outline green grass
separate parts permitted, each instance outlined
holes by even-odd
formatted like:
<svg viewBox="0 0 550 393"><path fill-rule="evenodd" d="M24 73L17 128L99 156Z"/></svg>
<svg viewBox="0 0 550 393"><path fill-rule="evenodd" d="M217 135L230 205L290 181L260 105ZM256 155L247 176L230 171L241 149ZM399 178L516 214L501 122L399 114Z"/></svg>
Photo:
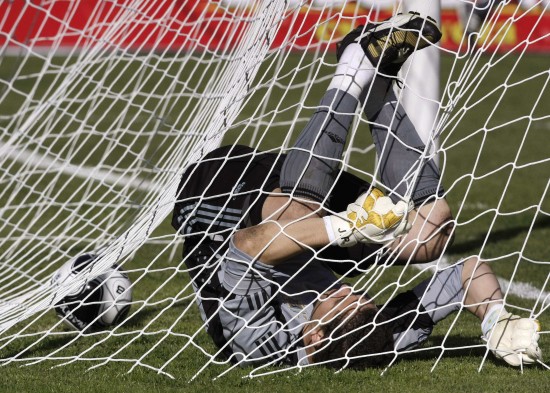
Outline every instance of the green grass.
<svg viewBox="0 0 550 393"><path fill-rule="evenodd" d="M23 367L16 361L2 367L0 391L41 392L86 391L163 392L167 391L282 392L360 391L415 392L438 391L459 392L547 391L549 371L539 366L520 372L505 366L489 357L478 372L484 354L478 323L471 315L461 314L449 334L453 318L443 321L423 348L434 348L403 356L381 376L382 370L346 371L338 373L320 367L289 371L255 378L243 378L253 369L236 369L217 380L211 380L228 367L224 365L211 365L190 384L189 379L211 358L192 346L199 346L212 355L216 350L203 331L191 340L188 336L201 328L190 290L181 291L188 279L171 255L172 249L156 244L148 244L137 251L129 267L132 280L138 280L152 261L154 270L148 271L135 287L134 300L149 300L114 336L92 335L75 340L66 328L59 326L51 334L43 335L57 320L50 312L16 326L6 333L24 335L0 351L0 358L15 357L26 360L48 356L55 350L55 359ZM445 129L441 142L447 153L441 157L449 203L455 212L458 224L455 242L447 254L452 261L475 253L493 260L492 265L499 276L542 287L549 275L550 197L543 192L549 180L548 135L550 128L546 104L550 97L545 84L548 78L548 56L528 55L514 68L516 56L501 57L486 74L481 67L472 75L483 80L471 98L460 100L453 113L459 113L465 107L464 116ZM109 125L116 121L133 129L152 123L160 133L178 126L192 108L183 100L177 100L161 125L156 123L151 115L138 116L141 109L134 105L127 108L115 107L110 118L97 114L96 127L106 135L90 131L86 141L72 140L73 148L85 152L113 137L108 163L126 165L130 158L145 149L143 168L151 169L157 166L156 156L173 137L160 138L158 145L150 144L154 134L144 136L126 135L122 138L109 134ZM270 92L269 108L276 109L277 126L267 127L276 114L269 111L261 118L260 133L254 142L263 149L279 147L290 131L295 137L312 111L292 105L280 105L286 96L292 104L301 90L274 87ZM234 126L227 131L226 143L251 141L257 123L247 124L245 120L255 116L257 100L253 98L245 104ZM127 373L134 363L114 361L93 370L87 368L99 364L142 330L146 333L114 357L119 360L139 358L158 345L142 359L144 364L161 367L185 345L193 344L166 365L164 371L173 375L172 379L141 366ZM292 54L286 61L286 71L277 75L282 86L306 79L311 59ZM373 169L374 155L353 153L349 165L366 170ZM325 89L325 82L312 85L306 97L306 106L314 107ZM536 301L510 297L508 303L524 311L533 309ZM4 114L15 113L22 98L16 95L1 106ZM57 121L71 130L71 105L67 104ZM369 132L356 136L353 146L364 148L371 144ZM37 80L32 77L17 82L14 86L23 91L32 89ZM169 235L173 232L167 219L154 233L154 237ZM91 223L101 223L107 213L90 206L84 214L100 214ZM451 73L452 58L444 57L442 81ZM41 81L36 94L41 97L54 81L46 79ZM53 210L42 217L52 217L51 229L64 223ZM385 277L385 284L396 280L402 269L394 268ZM37 62L27 64L24 72L31 75L43 66ZM36 187L47 189L50 177L36 177ZM171 73L171 64L157 63L157 73ZM76 180L68 200L82 198ZM541 348L548 353L550 338L546 333L540 340ZM2 67L2 79L7 80L16 67ZM133 87L115 84L113 89L124 95ZM51 145L52 152L61 152L67 147L60 141ZM545 330L550 325L550 316L546 311L540 318ZM150 93L160 94L169 87L150 85ZM80 354L79 360L63 367L51 368ZM108 189L97 189L95 199L105 198ZM209 81L196 80L189 88L198 89ZM411 268L407 268L402 281L418 273ZM91 156L85 161L88 166L98 162L99 157ZM321 65L319 77L328 75L330 68ZM120 72L135 73L138 66L131 65ZM132 216L130 212L120 219L130 224ZM152 111L157 102L147 102L145 109ZM71 183L71 179L59 175L58 182ZM33 257L39 259L51 254L37 252ZM136 196L131 202L138 208L141 200ZM442 353L443 357L432 372L432 367ZM29 201L39 200L42 194L36 194ZM258 97L266 93L266 89L259 88ZM268 69L259 73L269 79ZM57 59L60 66L70 60ZM138 97L134 104L145 101ZM529 133L523 133L529 123ZM173 296L175 303L168 307Z"/></svg>

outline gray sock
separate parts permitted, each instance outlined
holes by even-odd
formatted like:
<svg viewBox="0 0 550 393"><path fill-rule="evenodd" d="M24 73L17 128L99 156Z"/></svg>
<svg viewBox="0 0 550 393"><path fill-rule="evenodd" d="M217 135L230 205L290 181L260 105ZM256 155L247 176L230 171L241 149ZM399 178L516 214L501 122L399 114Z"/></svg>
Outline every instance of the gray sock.
<svg viewBox="0 0 550 393"><path fill-rule="evenodd" d="M346 92L336 89L330 89L323 97L318 108L309 121L286 158L281 171L280 184L282 191L286 193L292 193L296 196L312 199L320 202L324 200L334 183L337 172L341 162L342 153L347 140L348 130L353 120L358 102L356 98Z"/></svg>
<svg viewBox="0 0 550 393"><path fill-rule="evenodd" d="M380 160L379 169L380 177L383 184L388 190L390 198L395 202L400 201L410 187L414 187L411 198L417 206L430 197L436 194L442 197L444 190L440 184L440 174L439 169L433 160L420 160L425 148L424 144L402 106L398 103L391 87L391 83L377 78L370 92L369 98L365 107L365 113L371 125L372 137ZM415 179L415 173L421 165L422 167L420 174Z"/></svg>

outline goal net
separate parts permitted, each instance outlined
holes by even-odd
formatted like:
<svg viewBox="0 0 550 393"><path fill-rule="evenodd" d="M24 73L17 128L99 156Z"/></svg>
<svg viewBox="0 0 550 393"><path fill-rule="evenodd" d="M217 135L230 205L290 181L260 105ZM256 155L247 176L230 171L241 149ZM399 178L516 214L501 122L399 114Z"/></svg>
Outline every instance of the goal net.
<svg viewBox="0 0 550 393"><path fill-rule="evenodd" d="M318 104L336 67L335 45L351 28L363 23L383 20L405 6L398 1L164 1L142 0L96 1L0 1L0 363L5 366L47 362L53 366L87 361L93 369L113 362L126 363L128 372L142 366L175 377L192 378L212 368L215 376L235 371L237 366L224 358L206 333L197 305L198 298L182 255L186 235L173 230L170 221L182 173L220 145L241 144L281 154L291 146ZM409 101L437 107L424 141L437 157L455 225L455 242L445 246L445 255L431 264L395 266L391 260L376 264L350 283L358 290L376 293L382 301L468 256L477 256L488 262L499 277L508 311L541 320L541 346L549 342L550 268L547 240L550 235L550 157L547 138L550 121L548 58L537 52L548 50L550 34L541 27L549 21L545 2L528 3L455 1L441 16L443 39L433 50L441 70L438 100L417 89L404 71L399 96L409 93ZM116 326L92 331L74 331L55 315L54 306L59 300L117 263L127 272L133 285L130 315ZM489 358L475 318L461 311L436 327L438 335L419 348L394 354L394 361L428 351L434 367L454 352L474 349L471 360L482 368ZM377 182L377 160L366 118L357 111L341 166L365 180ZM85 253L98 254L93 267L57 286L51 282L54 271ZM265 369L260 365L244 368L248 376L297 369L298 365ZM238 216L229 231L245 221Z"/></svg>

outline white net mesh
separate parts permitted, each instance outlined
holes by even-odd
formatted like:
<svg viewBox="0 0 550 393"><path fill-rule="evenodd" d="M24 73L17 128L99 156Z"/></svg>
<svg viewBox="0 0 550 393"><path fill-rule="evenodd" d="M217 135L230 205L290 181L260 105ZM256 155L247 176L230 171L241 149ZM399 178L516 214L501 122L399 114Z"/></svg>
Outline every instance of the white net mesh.
<svg viewBox="0 0 550 393"><path fill-rule="evenodd" d="M114 361L128 363L128 371L142 365L175 376L183 363L189 378L213 366L223 375L236 367L222 358L204 330L186 265L181 258L183 238L168 225L183 170L220 144L242 144L276 152L291 145L317 105L336 66L333 47L358 21L375 21L391 15L393 8L380 8L369 3L268 1L255 3L215 1L165 2L139 0L110 2L2 2L0 104L1 154L0 185L0 357L2 364L47 362L59 364L88 360L93 368ZM498 2L471 40L464 33L437 48L442 57L442 98L439 104L439 120L431 137L440 137L437 150L448 200L454 213L456 241L434 265L392 267L392 261L373 266L351 284L382 301L465 256L478 256L490 262L500 279L508 310L539 319L544 327L549 325L550 273L548 257L550 162L547 145L548 123L548 57L531 52L549 40L549 33L541 33L545 3L537 3L538 11ZM58 290L49 283L53 272L69 260L89 251L100 253L89 278L118 262L131 275L133 299L130 317L115 327L94 332L72 332L54 314L53 303L87 279L81 274ZM460 313L438 327L440 339L405 352L413 354L430 348L439 351L433 366L454 350L486 347L479 338L479 323ZM357 115L344 159L348 170L370 181L375 180L375 152L364 119ZM444 40L457 34L443 17ZM259 367L250 370L250 376L281 371ZM471 340L453 341L456 331L466 331ZM468 9L464 21L478 17ZM487 352L476 358L482 368ZM518 34L526 24L531 30ZM459 8L472 2L456 2Z"/></svg>

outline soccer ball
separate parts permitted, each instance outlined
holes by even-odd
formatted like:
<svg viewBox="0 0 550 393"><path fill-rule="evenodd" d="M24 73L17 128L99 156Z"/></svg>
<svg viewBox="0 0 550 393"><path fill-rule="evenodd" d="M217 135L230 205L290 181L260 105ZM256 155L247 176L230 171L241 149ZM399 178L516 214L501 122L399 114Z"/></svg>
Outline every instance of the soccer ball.
<svg viewBox="0 0 550 393"><path fill-rule="evenodd" d="M128 315L132 299L131 282L122 268L117 265L114 265L105 272L98 276L86 278L82 284L71 290L60 299L56 296L54 308L58 317L71 327L78 330L97 330L119 324ZM88 253L80 256L73 261L67 263L54 273L51 280L52 285L61 289L62 286L68 287L77 275L86 270L90 270L97 256L94 254Z"/></svg>

